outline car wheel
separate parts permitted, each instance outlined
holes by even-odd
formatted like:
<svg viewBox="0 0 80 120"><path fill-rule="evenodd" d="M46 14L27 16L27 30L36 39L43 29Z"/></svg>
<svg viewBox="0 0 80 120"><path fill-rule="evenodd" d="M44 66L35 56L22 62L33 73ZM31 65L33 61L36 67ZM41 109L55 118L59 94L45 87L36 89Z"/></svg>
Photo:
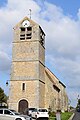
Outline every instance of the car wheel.
<svg viewBox="0 0 80 120"><path fill-rule="evenodd" d="M16 118L18 119L14 119L17 120L23 120L20 118Z"/></svg>
<svg viewBox="0 0 80 120"><path fill-rule="evenodd" d="M29 119L32 120L32 118Z"/></svg>

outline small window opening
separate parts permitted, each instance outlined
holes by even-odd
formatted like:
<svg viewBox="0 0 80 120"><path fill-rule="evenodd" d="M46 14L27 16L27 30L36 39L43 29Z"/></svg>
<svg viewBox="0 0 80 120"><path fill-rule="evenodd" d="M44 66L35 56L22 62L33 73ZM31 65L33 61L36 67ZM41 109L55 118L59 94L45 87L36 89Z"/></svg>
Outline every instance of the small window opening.
<svg viewBox="0 0 80 120"><path fill-rule="evenodd" d="M31 37L29 36L27 36L26 39L31 39Z"/></svg>
<svg viewBox="0 0 80 120"><path fill-rule="evenodd" d="M27 27L27 30L26 39L31 39L32 35L32 27Z"/></svg>
<svg viewBox="0 0 80 120"><path fill-rule="evenodd" d="M25 40L25 38L20 38L20 40Z"/></svg>
<svg viewBox="0 0 80 120"><path fill-rule="evenodd" d="M24 92L25 88L25 83L23 83L22 85L22 89Z"/></svg>
<svg viewBox="0 0 80 120"><path fill-rule="evenodd" d="M25 37L25 34L22 34L19 36L24 37Z"/></svg>
<svg viewBox="0 0 80 120"><path fill-rule="evenodd" d="M32 27L27 27L28 32L29 31L32 31Z"/></svg>
<svg viewBox="0 0 80 120"><path fill-rule="evenodd" d="M25 31L25 28L21 28L21 31Z"/></svg>
<svg viewBox="0 0 80 120"><path fill-rule="evenodd" d="M20 40L24 40L25 38L25 34L20 34Z"/></svg>
<svg viewBox="0 0 80 120"><path fill-rule="evenodd" d="M44 45L45 35L42 29L41 28L40 26L40 42L43 47L44 47Z"/></svg>
<svg viewBox="0 0 80 120"><path fill-rule="evenodd" d="M30 36L31 36L31 33L25 35Z"/></svg>

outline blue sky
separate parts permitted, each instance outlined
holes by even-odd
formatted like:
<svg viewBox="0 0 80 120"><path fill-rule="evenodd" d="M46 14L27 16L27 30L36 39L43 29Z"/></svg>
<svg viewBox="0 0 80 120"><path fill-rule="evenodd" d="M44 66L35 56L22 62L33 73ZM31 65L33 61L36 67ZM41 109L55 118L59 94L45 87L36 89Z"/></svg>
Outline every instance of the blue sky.
<svg viewBox="0 0 80 120"><path fill-rule="evenodd" d="M15 25L18 22L26 16L30 17L29 16L29 10L31 7L32 11L32 19L41 25L46 34L46 65L62 82L66 85L66 89L70 100L71 100L71 104L72 106L76 106L77 98L78 95L80 95L80 26L80 1L78 0L7 0L9 1L4 0L0 0L0 40L1 38L0 45L0 86L4 89L6 94L8 94L9 89L9 85L7 88L5 84L7 80L10 80L10 72L12 56L12 47L13 33L13 29L12 29ZM28 5L28 6L25 5L29 4Z"/></svg>
<svg viewBox="0 0 80 120"><path fill-rule="evenodd" d="M77 0L35 0L36 2L40 2L41 1L42 2L47 1L58 6L62 8L64 13L66 14L70 14L71 16L75 17L77 13L80 6L80 1L79 0L75 1ZM0 7L2 7L6 5L8 1L6 0L0 0Z"/></svg>
<svg viewBox="0 0 80 120"><path fill-rule="evenodd" d="M0 0L0 7L2 7L6 5L7 4L7 0Z"/></svg>
<svg viewBox="0 0 80 120"><path fill-rule="evenodd" d="M64 13L69 14L70 14L75 17L74 15L76 15L76 13L77 13L80 6L80 1L78 0L46 0L52 3L58 5L56 6L60 6L63 10Z"/></svg>
<svg viewBox="0 0 80 120"><path fill-rule="evenodd" d="M75 18L76 18L76 15L80 6L80 1L79 0L36 0L34 1L40 2L41 1L41 2L45 1L49 1L48 2L56 5L62 8L64 13L65 14L70 15Z"/></svg>

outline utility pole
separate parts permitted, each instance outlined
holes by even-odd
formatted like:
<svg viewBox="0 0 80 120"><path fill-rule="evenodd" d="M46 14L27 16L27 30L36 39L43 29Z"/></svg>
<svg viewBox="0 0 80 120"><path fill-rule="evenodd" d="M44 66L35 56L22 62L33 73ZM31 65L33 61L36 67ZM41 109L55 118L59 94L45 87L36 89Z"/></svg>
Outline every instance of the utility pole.
<svg viewBox="0 0 80 120"><path fill-rule="evenodd" d="M30 12L29 16L30 14L30 20L31 18L31 14L32 10L30 8L29 10Z"/></svg>

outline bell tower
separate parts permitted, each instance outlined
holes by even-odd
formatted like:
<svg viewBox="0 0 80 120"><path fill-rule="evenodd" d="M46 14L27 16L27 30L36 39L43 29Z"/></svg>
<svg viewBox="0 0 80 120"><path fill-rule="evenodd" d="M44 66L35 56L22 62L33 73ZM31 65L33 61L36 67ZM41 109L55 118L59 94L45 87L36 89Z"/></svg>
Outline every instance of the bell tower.
<svg viewBox="0 0 80 120"><path fill-rule="evenodd" d="M12 48L12 62L11 73L10 86L9 103L9 107L10 109L14 109L17 111L22 112L24 111L26 107L45 107L45 34L40 26L36 23L27 17L26 17L18 23L14 28L13 50Z"/></svg>

